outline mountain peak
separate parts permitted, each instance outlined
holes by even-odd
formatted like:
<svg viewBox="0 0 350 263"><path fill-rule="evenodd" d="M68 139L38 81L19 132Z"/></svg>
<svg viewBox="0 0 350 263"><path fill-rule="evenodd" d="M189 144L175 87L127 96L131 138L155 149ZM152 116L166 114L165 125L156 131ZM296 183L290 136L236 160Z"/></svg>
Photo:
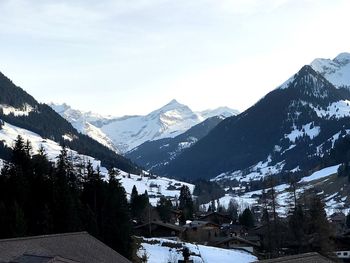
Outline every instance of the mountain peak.
<svg viewBox="0 0 350 263"><path fill-rule="evenodd" d="M175 107L173 108L179 107L186 106L180 103L175 99L172 99L171 101L162 107L162 108L167 107Z"/></svg>
<svg viewBox="0 0 350 263"><path fill-rule="evenodd" d="M339 54L339 55L335 57L333 61L343 64L346 64L350 62L350 53L344 52L342 53Z"/></svg>
<svg viewBox="0 0 350 263"><path fill-rule="evenodd" d="M344 52L341 53L332 60L330 59L324 59L320 58L316 59L310 64L312 68L323 76L337 88L346 87L350 88L350 53Z"/></svg>

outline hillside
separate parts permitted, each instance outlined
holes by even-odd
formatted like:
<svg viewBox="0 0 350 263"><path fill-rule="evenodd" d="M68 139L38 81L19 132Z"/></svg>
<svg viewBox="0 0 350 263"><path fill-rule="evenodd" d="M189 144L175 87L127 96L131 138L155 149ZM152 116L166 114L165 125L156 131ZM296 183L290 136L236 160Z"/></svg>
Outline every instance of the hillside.
<svg viewBox="0 0 350 263"><path fill-rule="evenodd" d="M225 118L216 116L207 119L199 124L195 125L187 131L173 138L166 138L152 141L148 141L128 152L125 156L133 161L145 169L150 170L157 174L158 169L161 169L162 166L166 165L174 159L185 150L189 148L199 140L205 136Z"/></svg>
<svg viewBox="0 0 350 263"><path fill-rule="evenodd" d="M157 172L161 174L191 180L198 178L234 178L238 180L243 179L247 180L254 179L258 180L266 174L278 174L299 171L307 171L320 163L322 158L327 155L337 139L344 137L350 129L350 108L349 103L350 93L345 84L336 86L325 77L334 81L334 75L317 72L310 66L306 65L299 71L278 88L268 94L247 110L234 118L227 118L218 125L205 137ZM350 61L348 60L349 54L343 54L333 61L341 61L343 70L347 67ZM342 74L342 79L346 79Z"/></svg>
<svg viewBox="0 0 350 263"><path fill-rule="evenodd" d="M45 139L49 139L85 155L89 155L100 160L103 166L108 167L116 167L122 170L136 173L140 171L134 164L127 159L121 156L87 136L80 133L68 122L47 105L39 103L30 95L22 89L16 85L4 75L0 72L0 119L11 125L28 130L39 135ZM1 151L0 158L7 159L6 152Z"/></svg>

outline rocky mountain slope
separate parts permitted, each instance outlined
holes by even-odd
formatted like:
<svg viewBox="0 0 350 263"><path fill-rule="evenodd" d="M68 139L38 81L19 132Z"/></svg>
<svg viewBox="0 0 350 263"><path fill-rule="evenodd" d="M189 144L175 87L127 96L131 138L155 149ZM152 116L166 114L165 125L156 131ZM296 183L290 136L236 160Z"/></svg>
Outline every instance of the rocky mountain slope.
<svg viewBox="0 0 350 263"><path fill-rule="evenodd" d="M345 136L350 131L350 109L349 72L350 54L342 53L333 60L316 60L310 65L303 66L299 71L279 87L271 92L246 111L233 118L227 118L218 125L206 136L180 155L167 165L163 166L158 172L164 175L184 178L192 180L201 177L208 178L249 180L254 179L258 180L267 174L277 174L300 171L305 171L319 164L324 155L328 154L334 145L335 141Z"/></svg>

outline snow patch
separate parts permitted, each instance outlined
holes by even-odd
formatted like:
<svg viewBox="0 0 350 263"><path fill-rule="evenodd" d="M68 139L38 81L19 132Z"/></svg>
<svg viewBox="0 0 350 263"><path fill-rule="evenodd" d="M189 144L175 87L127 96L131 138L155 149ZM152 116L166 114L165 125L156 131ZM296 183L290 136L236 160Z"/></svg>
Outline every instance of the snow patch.
<svg viewBox="0 0 350 263"><path fill-rule="evenodd" d="M316 172L315 172L309 176L302 178L299 182L299 183L308 182L330 176L331 175L337 173L338 169L340 165L339 163L338 165L336 165L322 169Z"/></svg>
<svg viewBox="0 0 350 263"><path fill-rule="evenodd" d="M320 132L321 128L319 126L315 126L311 128L312 124L312 122L309 123L302 126L301 130L297 129L296 126L293 126L293 130L290 133L285 135L285 138L288 138L291 142L295 143L296 139L305 135L312 139L318 136Z"/></svg>
<svg viewBox="0 0 350 263"><path fill-rule="evenodd" d="M28 116L30 112L31 112L35 109L30 105L28 104L24 104L23 107L19 108L15 108L11 106L2 104L1 106L0 104L0 109L1 109L4 115L8 115L12 114L17 117L18 116Z"/></svg>

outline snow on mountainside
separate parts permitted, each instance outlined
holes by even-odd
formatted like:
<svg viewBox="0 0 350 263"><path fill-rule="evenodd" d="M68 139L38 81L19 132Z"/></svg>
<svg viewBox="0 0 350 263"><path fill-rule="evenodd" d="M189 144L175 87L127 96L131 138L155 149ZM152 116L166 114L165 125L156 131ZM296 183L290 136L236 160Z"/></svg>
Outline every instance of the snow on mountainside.
<svg viewBox="0 0 350 263"><path fill-rule="evenodd" d="M239 111L231 109L227 107L220 107L213 110L210 110L210 109L199 112L196 113L203 117L203 119L206 119L217 116L221 116L225 118L230 117L234 115L238 115L239 113Z"/></svg>
<svg viewBox="0 0 350 263"><path fill-rule="evenodd" d="M235 118L228 118L224 120L207 135L166 165L157 170L157 174L192 179L200 177L213 178L222 181L236 179L241 181L258 180L268 174L280 174L292 172L306 173L309 169L313 169L318 161L328 154L336 141L342 139L347 135L350 128L350 89L344 89L345 81L350 73L348 66L350 62L349 54L343 53L332 60L337 66L335 72L328 70L326 75L316 71L310 65L305 65L301 69L278 88L272 91L250 108ZM336 80L339 85L335 87L331 82ZM342 75L340 86L340 79L331 77Z"/></svg>
<svg viewBox="0 0 350 263"><path fill-rule="evenodd" d="M350 88L350 53L342 53L332 60L330 59L316 59L310 64L313 69L318 72L322 75L337 88L344 87Z"/></svg>
<svg viewBox="0 0 350 263"><path fill-rule="evenodd" d="M318 196L323 199L327 215L330 215L335 212L342 211L346 214L350 211L350 201L348 197L349 185L346 177L343 178L336 175L340 164L328 167L327 167L315 172L308 176L301 179L298 183L297 190L297 194L299 197L303 194L307 194L308 190L312 189L316 190ZM262 190L259 190L242 193L240 193L246 189L243 187L237 187L224 196L215 201L216 207L221 206L228 208L231 201L236 202L241 213L245 208L254 206L259 204L259 199L262 194ZM288 184L280 184L275 187L278 203L278 213L282 216L288 216L290 205L293 201L293 194ZM212 202L201 205L201 209L207 211Z"/></svg>
<svg viewBox="0 0 350 263"><path fill-rule="evenodd" d="M88 135L98 141L109 147L113 147L119 151L124 153L132 149L145 142L165 138L174 137L183 133L195 125L212 116L221 116L226 117L235 115L239 112L226 107L222 107L212 110L208 110L201 112L193 112L188 106L181 104L175 100L173 100L164 106L144 116L126 116L118 118L110 116L106 117L88 112L82 112L73 109L69 106L64 104L63 105L51 104L52 108L71 123L77 129L81 132Z"/></svg>
<svg viewBox="0 0 350 263"><path fill-rule="evenodd" d="M37 153L41 145L45 149L47 156L49 160L54 162L59 154L62 148L58 143L52 140L44 138L37 134L28 130L17 127L8 123L4 122L0 131L0 141L4 142L5 146L12 148L17 137L19 134L24 140L28 140L32 143L32 148L33 153ZM81 160L87 163L90 160L94 167L101 166L101 161L97 160L92 157L85 155L78 154L76 151L69 149L69 155L76 161ZM70 134L64 135L65 139L72 140ZM104 167L100 170L106 174L108 172Z"/></svg>
<svg viewBox="0 0 350 263"><path fill-rule="evenodd" d="M105 117L101 115L90 112L83 112L78 110L72 109L69 105L65 104L59 104L49 103L50 107L52 108L64 118L72 124L72 126L80 132L89 136L103 145L104 145L114 151L119 152L119 150L114 146L113 142L109 139L107 135L102 132L101 130L91 123L96 122L100 122L104 123L109 121L112 117L109 116Z"/></svg>
<svg viewBox="0 0 350 263"><path fill-rule="evenodd" d="M140 193L144 193L147 189L150 199L150 203L155 206L162 195L167 197L171 200L179 196L181 185L187 185L192 193L195 185L171 179L146 174L140 175L130 174L120 170L120 174L117 177L125 189L129 199L134 184ZM33 132L15 126L5 122L0 130L0 140L8 147L13 147L18 135L19 135L25 140L29 140L31 143L33 153L37 153L41 146L44 148L48 158L50 161L55 162L62 148L58 143L49 139L43 138L39 135ZM68 154L74 163L86 163L90 161L95 169L99 166L102 177L106 179L108 178L108 172L106 168L101 165L101 161L87 155L82 155L75 151L68 148ZM70 134L63 135L67 141L73 139ZM0 158L0 169L4 163Z"/></svg>

